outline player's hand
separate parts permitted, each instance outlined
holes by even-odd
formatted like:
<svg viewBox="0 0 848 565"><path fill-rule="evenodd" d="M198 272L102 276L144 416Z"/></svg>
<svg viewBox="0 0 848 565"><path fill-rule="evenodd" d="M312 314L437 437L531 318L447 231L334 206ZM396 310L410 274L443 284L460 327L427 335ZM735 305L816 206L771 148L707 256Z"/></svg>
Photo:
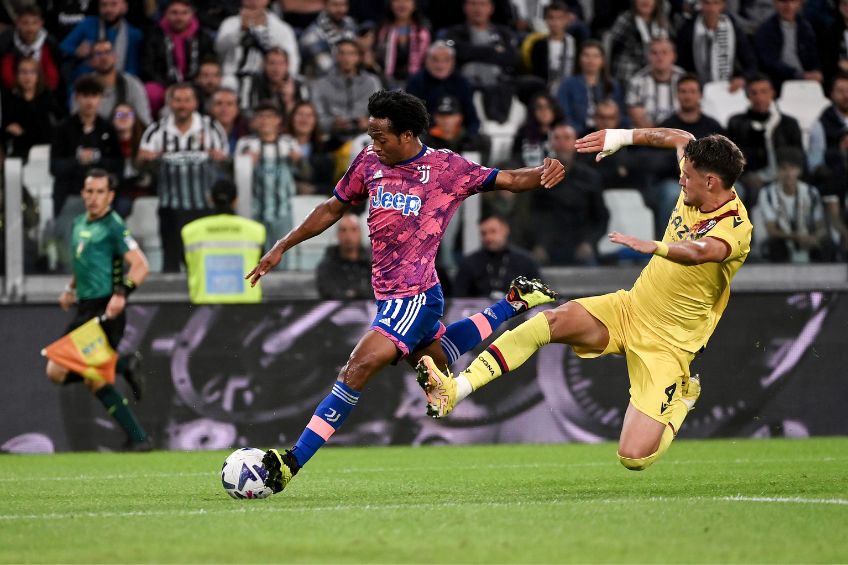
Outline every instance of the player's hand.
<svg viewBox="0 0 848 565"><path fill-rule="evenodd" d="M60 306L64 311L68 311L73 304L75 303L76 299L75 292L71 290L65 290L60 294L58 302Z"/></svg>
<svg viewBox="0 0 848 565"><path fill-rule="evenodd" d="M545 158L542 167L542 172L540 181L542 186L547 189L552 188L561 182L565 177L565 168L559 160L550 158Z"/></svg>
<svg viewBox="0 0 848 565"><path fill-rule="evenodd" d="M275 245L271 250L266 253L260 260L259 264L245 276L245 279L250 281L250 286L254 287L260 278L280 263L283 254L282 247Z"/></svg>
<svg viewBox="0 0 848 565"><path fill-rule="evenodd" d="M614 243L626 246L640 253L648 254L652 254L656 251L657 247L656 243L653 241L642 240L633 236L621 234L621 233L614 231L608 235L609 239Z"/></svg>
<svg viewBox="0 0 848 565"><path fill-rule="evenodd" d="M119 294L113 294L110 299L106 307L105 314L107 319L114 319L122 313L126 305L126 297Z"/></svg>
<svg viewBox="0 0 848 565"><path fill-rule="evenodd" d="M602 159L614 153L623 147L632 144L633 130L619 129L606 129L591 133L577 140L575 146L578 153L597 153L595 160L598 162Z"/></svg>

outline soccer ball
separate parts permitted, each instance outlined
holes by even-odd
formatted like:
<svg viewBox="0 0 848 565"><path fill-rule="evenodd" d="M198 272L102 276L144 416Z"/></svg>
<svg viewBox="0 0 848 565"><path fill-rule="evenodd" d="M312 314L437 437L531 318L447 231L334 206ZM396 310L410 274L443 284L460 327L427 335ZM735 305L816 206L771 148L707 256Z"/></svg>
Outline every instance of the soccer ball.
<svg viewBox="0 0 848 565"><path fill-rule="evenodd" d="M235 451L227 457L223 464L221 472L221 479L224 490L234 499L246 499L265 498L272 494L272 490L264 485L264 480L268 474L262 463L264 451L254 448L243 448Z"/></svg>

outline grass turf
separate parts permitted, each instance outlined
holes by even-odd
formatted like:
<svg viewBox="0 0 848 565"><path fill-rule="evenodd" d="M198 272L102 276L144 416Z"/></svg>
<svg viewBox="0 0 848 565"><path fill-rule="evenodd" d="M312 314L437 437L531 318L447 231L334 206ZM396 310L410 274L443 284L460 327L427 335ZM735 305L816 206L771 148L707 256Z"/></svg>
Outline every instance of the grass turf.
<svg viewBox="0 0 848 565"><path fill-rule="evenodd" d="M0 457L0 562L144 562L517 563L522 562L811 563L848 562L848 438L800 440L677 441L662 461L642 473L628 472L616 462L614 444L576 445L324 449L283 493L264 500L232 500L222 490L218 472L225 452L160 452L149 454L76 454Z"/></svg>

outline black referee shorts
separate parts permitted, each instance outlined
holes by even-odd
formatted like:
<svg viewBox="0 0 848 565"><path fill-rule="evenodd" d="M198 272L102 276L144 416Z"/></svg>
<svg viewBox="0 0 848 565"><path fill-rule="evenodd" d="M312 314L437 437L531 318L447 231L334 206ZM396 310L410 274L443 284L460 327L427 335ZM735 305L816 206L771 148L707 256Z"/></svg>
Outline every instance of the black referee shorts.
<svg viewBox="0 0 848 565"><path fill-rule="evenodd" d="M98 317L104 314L108 303L112 296L107 297L83 300L78 301L76 312L74 317L66 329L65 334L79 327L93 318ZM102 327L112 348L116 350L124 334L126 323L125 311L115 318L100 322Z"/></svg>

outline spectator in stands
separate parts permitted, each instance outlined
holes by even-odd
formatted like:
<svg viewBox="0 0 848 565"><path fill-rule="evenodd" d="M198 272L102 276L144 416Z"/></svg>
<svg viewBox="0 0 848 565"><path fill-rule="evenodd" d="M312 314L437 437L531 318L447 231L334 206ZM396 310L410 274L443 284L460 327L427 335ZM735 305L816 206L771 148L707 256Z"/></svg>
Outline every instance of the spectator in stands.
<svg viewBox="0 0 848 565"><path fill-rule="evenodd" d="M527 252L509 243L510 225L503 216L493 214L480 219L479 226L481 249L466 255L461 262L454 280L453 295L460 297L486 297L496 300L504 297L504 291L515 277L523 275L529 278L538 278L540 274L538 264Z"/></svg>
<svg viewBox="0 0 848 565"><path fill-rule="evenodd" d="M671 30L664 11L664 0L631 0L631 9L619 15L609 33L611 70L612 76L626 86L633 75L647 64L650 44L653 39L669 38Z"/></svg>
<svg viewBox="0 0 848 565"><path fill-rule="evenodd" d="M266 238L265 228L261 223L235 215L237 188L230 179L220 179L211 186L209 198L213 210L212 214L186 224L181 231L181 239L186 252L187 280L190 299L193 304L240 304L261 302L261 285L251 286L244 280L243 271L260 260Z"/></svg>
<svg viewBox="0 0 848 565"><path fill-rule="evenodd" d="M116 69L138 76L140 69L140 56L143 39L142 32L128 23L125 17L128 9L127 0L99 0L99 16L87 16L76 26L60 44L61 51L71 60L72 66L69 77L73 79L83 74L93 72L89 62L94 43L99 39L107 39L114 47L116 59Z"/></svg>
<svg viewBox="0 0 848 565"><path fill-rule="evenodd" d="M110 119L115 107L119 103L127 102L135 107L140 119L147 124L152 121L150 108L146 93L143 85L139 79L128 73L118 71L116 65L116 56L113 46L109 41L104 39L95 41L91 49L90 64L94 71L92 75L100 82L104 90L103 97L98 110L100 117ZM75 111L76 107L73 102L70 110Z"/></svg>
<svg viewBox="0 0 848 565"><path fill-rule="evenodd" d="M215 41L215 48L221 62L223 75L231 83L240 84L242 78L260 71L262 66L262 58L264 53L274 46L284 49L289 56L289 65L292 73L297 74L300 68L300 56L296 39L292 28L275 15L267 10L268 0L241 0L241 7L239 15L229 17L222 22Z"/></svg>
<svg viewBox="0 0 848 565"><path fill-rule="evenodd" d="M623 114L624 108L623 91L620 84L610 76L605 60L604 50L601 42L588 38L580 47L577 65L577 72L562 82L557 93L557 99L563 111L566 121L575 128L579 135L583 135L596 127L593 119L596 103L602 100L611 100L617 103L619 112Z"/></svg>
<svg viewBox="0 0 848 565"><path fill-rule="evenodd" d="M817 50L816 35L810 23L800 13L802 0L774 0L776 13L758 27L754 39L754 45L758 56L760 69L771 78L773 84L779 91L784 81L794 79L812 80L822 82L823 78Z"/></svg>
<svg viewBox="0 0 848 565"><path fill-rule="evenodd" d="M820 58L826 83L839 72L848 73L848 32L848 0L838 0L838 11L832 23L821 33L817 35Z"/></svg>
<svg viewBox="0 0 848 565"><path fill-rule="evenodd" d="M597 262L596 243L606 232L610 214L603 201L603 183L601 175L590 166L575 158L576 131L570 125L558 124L551 131L551 156L560 160L569 172L559 186L547 191L537 191L532 194L532 214L534 242L533 253L543 264L560 265L591 265Z"/></svg>
<svg viewBox="0 0 848 565"><path fill-rule="evenodd" d="M221 87L214 93L210 102L209 114L221 128L225 134L226 145L225 150L231 158L234 154L238 140L248 134L250 128L247 120L241 115L238 103L238 98L235 91L225 87Z"/></svg>
<svg viewBox="0 0 848 565"><path fill-rule="evenodd" d="M828 232L822 200L818 190L799 179L804 167L804 154L800 148L786 147L777 150L778 173L776 180L762 190L758 203L758 207L762 214L768 238L765 243L763 255L771 262L784 262L805 263L830 259L832 250L828 240Z"/></svg>
<svg viewBox="0 0 848 565"><path fill-rule="evenodd" d="M686 131L699 138L716 133L724 135L724 128L713 118L704 114L701 109L702 91L698 76L692 73L681 75L677 82L677 94L678 108L676 112L660 123L660 127L674 128Z"/></svg>
<svg viewBox="0 0 848 565"><path fill-rule="evenodd" d="M746 203L749 207L756 203L759 189L776 178L775 150L784 147L802 148L802 138L800 126L794 118L780 113L774 104L774 89L768 76L759 73L747 81L746 90L750 105L746 112L732 116L728 122L727 135L740 148L746 159L746 167L737 185Z"/></svg>
<svg viewBox="0 0 848 565"><path fill-rule="evenodd" d="M476 154L472 160L484 163L489 161L490 140L481 134L471 134L464 128L463 119L459 102L453 97L447 96L438 105L433 115L434 124L422 138L422 142L429 147L440 149L445 148L464 155Z"/></svg>
<svg viewBox="0 0 848 565"><path fill-rule="evenodd" d="M303 64L303 75L312 78L318 78L328 74L334 69L334 58L333 53L337 42L342 39L355 39L357 27L355 20L348 16L349 6L348 0L327 0L325 6L313 23L306 28L300 38L300 49L304 59Z"/></svg>
<svg viewBox="0 0 848 565"><path fill-rule="evenodd" d="M422 6L426 16L431 23L431 29L439 33L438 38L445 39L443 32L465 21L466 17L463 3L456 0L427 0ZM494 12L491 18L493 22L503 25L512 25L514 14L511 0L493 0Z"/></svg>
<svg viewBox="0 0 848 565"><path fill-rule="evenodd" d="M577 58L577 40L566 31L571 20L571 16L568 6L560 0L554 0L544 7L544 20L547 32L528 35L522 46L522 54L525 54L528 70L534 75L545 81L550 92L557 92L562 80L572 75L575 70L575 65Z"/></svg>
<svg viewBox="0 0 848 565"><path fill-rule="evenodd" d="M55 39L44 29L44 23L41 10L36 5L26 5L20 9L14 28L0 33L0 74L2 80L2 86L8 89L13 89L16 83L16 70L17 62L23 58L32 58L40 64L43 80L43 87L52 92L56 92L62 81L60 69L61 61L61 53Z"/></svg>
<svg viewBox="0 0 848 565"><path fill-rule="evenodd" d="M585 16L582 3L578 0L511 0L513 15L514 17L512 27L522 34L544 33L548 29L545 10L552 4L557 3L563 4L567 11L566 30L575 40L579 44L590 36L591 32L588 25L584 22ZM593 4L597 4L596 0Z"/></svg>
<svg viewBox="0 0 848 565"><path fill-rule="evenodd" d="M133 201L140 196L152 196L152 184L153 180L150 174L143 171L137 158L142 136L147 125L140 120L133 106L123 102L115 107L112 117L112 123L116 131L121 154L123 158L123 175L112 206L122 217L126 217L130 214Z"/></svg>
<svg viewBox="0 0 848 565"><path fill-rule="evenodd" d="M677 35L678 64L687 71L695 73L702 84L714 81L729 81L731 93L745 86L745 76L749 76L756 72L756 56L749 44L747 37L731 15L724 13L726 8L726 0L700 0L701 10L694 18L686 20Z"/></svg>
<svg viewBox="0 0 848 565"><path fill-rule="evenodd" d="M204 0L198 7L203 7L197 13L201 28L207 35L214 37L218 32L223 22L230 17L237 16L240 11L240 3L232 0Z"/></svg>
<svg viewBox="0 0 848 565"><path fill-rule="evenodd" d="M140 78L144 81L153 115L157 115L164 103L166 88L174 83L194 80L199 72L201 63L208 55L214 55L214 44L212 38L200 29L200 24L195 12L193 0L167 0L162 18L150 29L142 55Z"/></svg>
<svg viewBox="0 0 848 565"><path fill-rule="evenodd" d="M769 18L775 13L775 5L773 0L731 0L729 3L729 11L733 13L738 21L742 30L749 38L753 38L758 28Z"/></svg>
<svg viewBox="0 0 848 565"><path fill-rule="evenodd" d="M468 132L475 135L479 130L480 122L472 98L472 90L470 84L461 73L456 71L455 49L443 41L436 41L430 46L425 62L425 67L410 77L406 88L407 92L416 96L425 102L428 112L433 115L438 104L447 96L452 96L458 100L463 116L463 122Z"/></svg>
<svg viewBox="0 0 848 565"><path fill-rule="evenodd" d="M92 168L101 168L120 177L122 161L116 133L112 123L98 115L98 108L102 99L103 89L101 84L92 76L83 76L76 80L74 87L74 97L78 110L53 129L50 156L50 172L54 179L53 194L53 208L56 219L55 233L58 240L59 268L63 271L70 266L71 257L67 255L74 218L85 211L80 195L86 175Z"/></svg>
<svg viewBox="0 0 848 565"><path fill-rule="evenodd" d="M848 155L848 72L839 72L834 78L831 89L831 106L824 110L819 119L814 125L810 133L810 153L814 152L814 148L818 148L819 155L810 159L810 168L816 168L819 164L825 170L823 188L823 198L827 211L829 222L839 235L841 253L848 258L848 227L845 222L848 217Z"/></svg>
<svg viewBox="0 0 848 565"><path fill-rule="evenodd" d="M331 153L325 151L325 144L318 121L317 111L312 103L307 101L303 101L295 104L288 117L286 131L297 142L297 150L301 157L296 163L293 171L298 194L328 194L332 193L333 175L335 161Z"/></svg>
<svg viewBox="0 0 848 565"><path fill-rule="evenodd" d="M474 88L482 91L484 106L489 117L501 121L508 115L514 89L512 76L519 63L516 37L514 32L506 26L493 23L494 4L492 0L464 0L463 8L466 18L465 23L450 28L445 35L445 39L453 42L456 52L457 66Z"/></svg>
<svg viewBox="0 0 848 565"><path fill-rule="evenodd" d="M203 114L208 114L210 102L212 97L216 91L221 88L223 78L221 65L215 56L209 56L202 61L197 75L193 81L196 97L198 101L198 109Z"/></svg>
<svg viewBox="0 0 848 565"><path fill-rule="evenodd" d="M208 195L209 188L220 174L220 170L215 163L228 160L226 135L218 124L208 116L201 116L197 111L197 100L194 89L190 83L178 83L169 87L166 97L169 109L168 116L148 126L143 135L138 157L141 162L158 167L157 191L159 198L159 225L163 255L163 272L178 272L184 255L179 231L184 225L191 221L209 214Z"/></svg>
<svg viewBox="0 0 848 565"><path fill-rule="evenodd" d="M674 64L676 56L674 45L668 38L653 39L648 49L649 64L638 72L631 78L627 89L626 100L628 115L635 128L647 128L654 127L674 113L678 106L677 95L677 82L686 71Z"/></svg>
<svg viewBox="0 0 848 565"><path fill-rule="evenodd" d="M428 24L417 8L416 0L389 0L383 21L377 33L377 44L376 48L379 64L384 70L384 74L391 87L401 87L406 84L408 78L422 68L431 40L431 36Z"/></svg>
<svg viewBox="0 0 848 565"><path fill-rule="evenodd" d="M60 43L74 28L88 16L96 16L98 12L98 2L82 0L53 0L49 2L38 1L37 5L50 7L43 14L47 31Z"/></svg>
<svg viewBox="0 0 848 565"><path fill-rule="evenodd" d="M323 257L316 270L316 284L320 297L324 299L373 299L373 289L371 283L371 259L370 254L363 245L360 223L357 216L351 212L347 212L338 222L337 227L338 245L328 246Z"/></svg>
<svg viewBox="0 0 848 565"><path fill-rule="evenodd" d="M29 57L18 58L14 72L16 79L12 89L0 91L2 125L0 125L0 139L2 143L1 155L4 151L6 157L20 157L26 162L31 146L50 143L52 130L60 118L64 117L65 112L58 104L54 95L45 87L42 67L36 59Z"/></svg>
<svg viewBox="0 0 848 565"><path fill-rule="evenodd" d="M307 85L298 77L293 76L289 71L288 60L288 55L283 49L275 47L265 52L262 71L243 81L239 93L239 105L243 116L248 117L253 115L255 106L263 101L273 101L285 116L293 108L296 102L309 99L310 95Z"/></svg>
<svg viewBox="0 0 848 565"><path fill-rule="evenodd" d="M578 153L576 159L594 168L602 176L604 188L632 188L638 185L637 180L633 178L632 169L638 167L638 159L632 159L632 151L618 151L606 157L599 162L595 162L595 155L586 153ZM620 106L613 100L609 99L602 99L595 104L594 121L594 130L613 129L619 129L626 126L622 123Z"/></svg>
<svg viewBox="0 0 848 565"><path fill-rule="evenodd" d="M292 207L292 200L296 193L296 186L293 174L293 164L302 158L295 141L291 136L281 133L283 116L278 106L270 101L263 101L256 106L253 121L255 133L241 138L236 146L236 155L249 155L253 162L251 217L263 224L270 239L264 247L270 249L282 233L286 234L294 227ZM287 262L285 256L282 261Z"/></svg>
<svg viewBox="0 0 848 565"><path fill-rule="evenodd" d="M366 21L357 27L356 41L360 48L361 58L360 68L377 76L383 81L383 69L378 60L376 49L377 49L377 29L375 24L370 21Z"/></svg>
<svg viewBox="0 0 848 565"><path fill-rule="evenodd" d="M319 121L322 130L330 133L339 140L347 140L366 130L368 126L368 117L367 104L369 96L381 88L381 83L375 75L360 70L358 66L361 58L359 48L354 39L341 39L335 44L336 58L336 71L315 81L311 88L313 101L318 111Z"/></svg>
<svg viewBox="0 0 848 565"><path fill-rule="evenodd" d="M306 28L314 22L325 6L325 0L273 0L270 9L276 14L290 25L291 25L299 37L302 35Z"/></svg>
<svg viewBox="0 0 848 565"><path fill-rule="evenodd" d="M512 158L516 167L533 167L540 166L549 152L549 140L551 131L555 125L564 121L564 115L556 100L549 93L543 92L535 95L529 102L527 118L514 137L512 152Z"/></svg>

